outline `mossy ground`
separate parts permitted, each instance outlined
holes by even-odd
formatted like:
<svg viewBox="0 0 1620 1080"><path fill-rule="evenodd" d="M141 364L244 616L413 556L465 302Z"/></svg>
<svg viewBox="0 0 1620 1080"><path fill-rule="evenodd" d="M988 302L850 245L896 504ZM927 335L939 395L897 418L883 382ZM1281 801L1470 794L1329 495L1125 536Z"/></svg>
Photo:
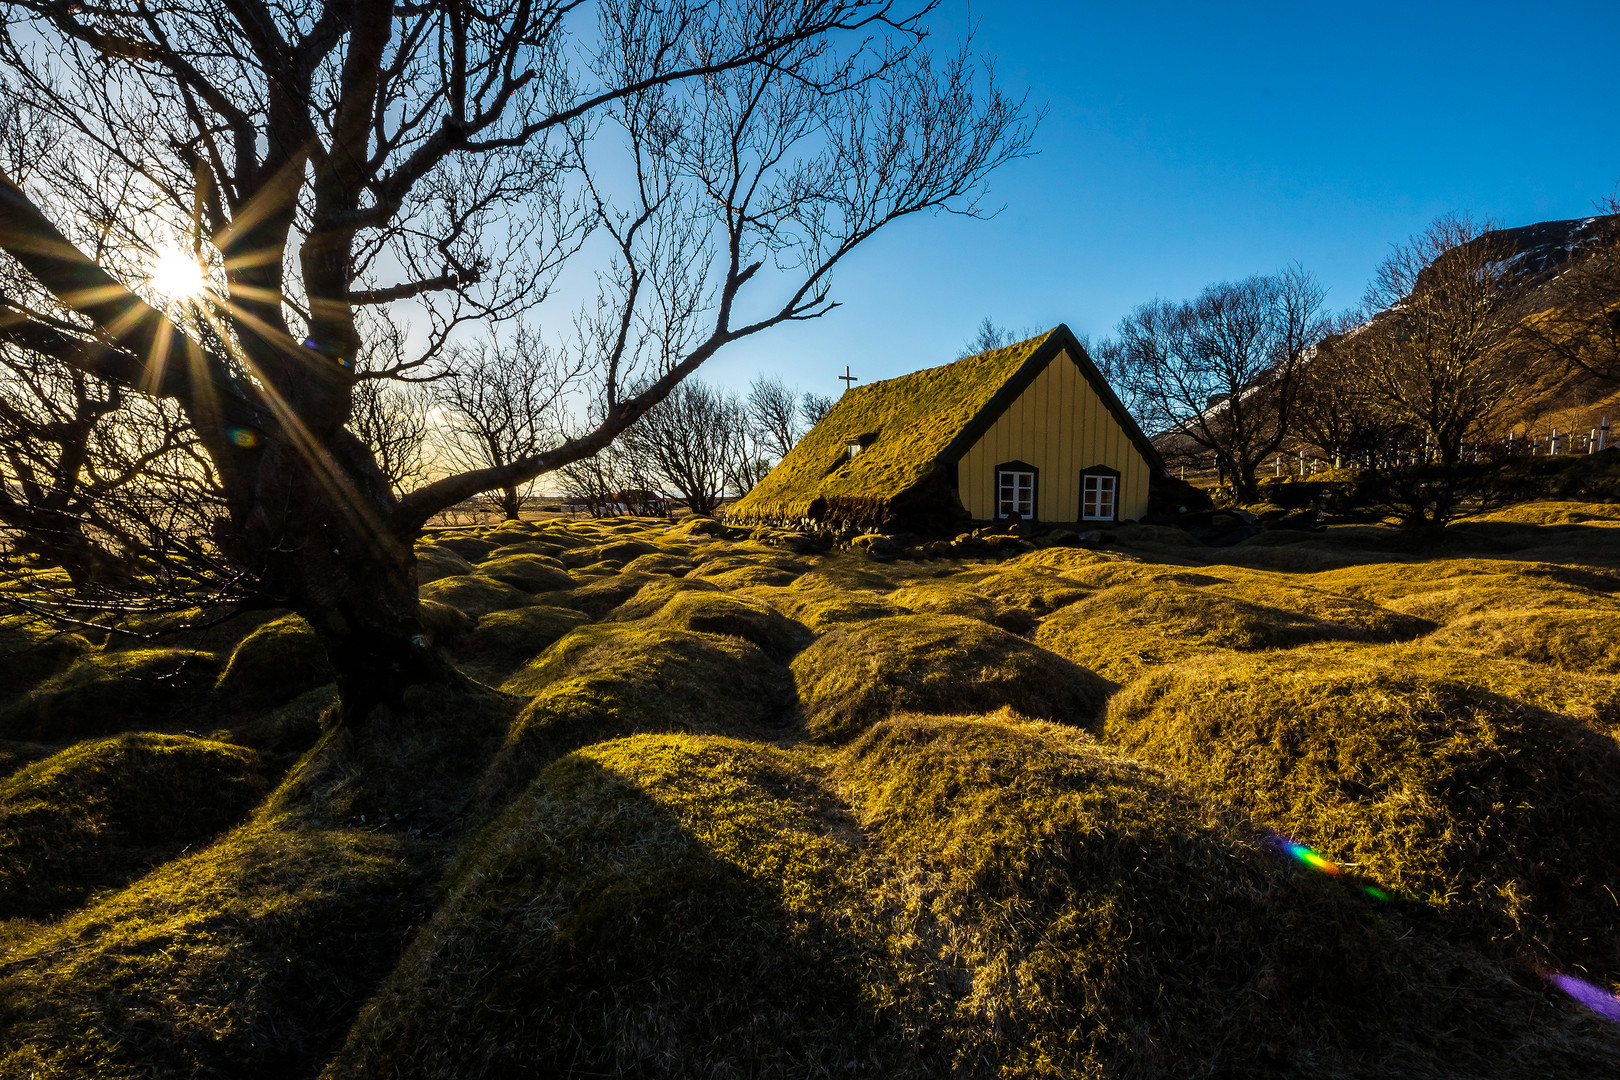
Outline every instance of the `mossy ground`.
<svg viewBox="0 0 1620 1080"><path fill-rule="evenodd" d="M469 683L420 693L360 731L332 732L325 676L298 621L266 612L193 634L177 612L120 634L48 635L14 621L0 624L0 896L24 897L0 916L0 1076L927 1076L1600 1076L1620 1054L1620 1032L1547 986L1552 968L1620 986L1614 835L1620 835L1619 561L1612 506L1563 503L1518 508L1424 542L1375 526L1264 536L1230 549L1205 549L1152 529L1117 529L1103 550L1054 547L975 559L883 562L691 519L679 525L629 519L435 530L419 546L425 628ZM1287 858L1275 834L1309 843L1343 869L1330 877Z"/></svg>

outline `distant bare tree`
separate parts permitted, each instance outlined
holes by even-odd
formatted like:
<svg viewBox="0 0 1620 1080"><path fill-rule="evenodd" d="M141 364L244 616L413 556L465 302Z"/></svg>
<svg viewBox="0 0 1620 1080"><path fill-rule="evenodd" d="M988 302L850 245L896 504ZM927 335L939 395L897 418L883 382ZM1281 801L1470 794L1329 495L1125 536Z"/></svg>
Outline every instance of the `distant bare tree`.
<svg viewBox="0 0 1620 1080"><path fill-rule="evenodd" d="M1370 467L1390 464L1403 442L1400 422L1381 409L1347 364L1344 355L1352 347L1351 340L1366 329L1365 313L1352 310L1330 321L1326 327L1327 335L1317 348L1310 351L1299 372L1299 387L1293 413L1294 436L1316 448L1336 465Z"/></svg>
<svg viewBox="0 0 1620 1080"><path fill-rule="evenodd" d="M538 455L562 442L564 397L584 368L577 354L567 355L546 347L534 333L521 329L506 345L480 343L454 351L431 391L441 419L437 430L437 448L445 464L456 470L497 470ZM506 519L518 519L525 485L514 482L499 487L497 506Z"/></svg>
<svg viewBox="0 0 1620 1080"><path fill-rule="evenodd" d="M1396 247L1379 267L1363 301L1370 326L1347 340L1343 356L1348 373L1390 421L1408 427L1424 446L1408 448L1445 466L1462 461L1466 444L1485 438L1493 422L1523 390L1537 382L1543 362L1515 339L1520 317L1517 292L1506 268L1511 251L1491 235L1489 223L1476 223L1464 215L1452 214L1437 219L1423 233Z"/></svg>
<svg viewBox="0 0 1620 1080"><path fill-rule="evenodd" d="M1550 302L1546 309L1522 319L1516 331L1530 346L1562 358L1571 368L1607 383L1620 382L1620 192L1606 199L1599 208L1609 216L1594 244L1551 282L1546 292Z"/></svg>
<svg viewBox="0 0 1620 1080"><path fill-rule="evenodd" d="M57 127L35 173L0 176L0 247L27 277L29 293L0 295L0 334L62 366L179 407L207 457L223 499L209 535L264 599L303 614L327 647L350 720L414 683L454 678L422 640L412 540L433 515L484 491L514 492L538 476L598 452L727 344L832 309L831 276L848 254L891 223L931 210L977 211L990 172L1027 149L1032 127L1022 103L1001 93L967 46L940 60L927 49L928 0L788 0L780 3L620 0L587 8L567 0L506 4L334 2L292 4L12 1L0 13L0 99ZM461 326L530 319L569 267L589 300L548 326L581 325L573 351L595 401L596 426L500 463L459 469L399 497L350 423L366 335L363 311L408 302L425 316L419 346L391 375L434 374ZM150 269L156 257L193 263L184 309L151 307ZM462 367L498 357L500 351L457 351Z"/></svg>
<svg viewBox="0 0 1620 1080"><path fill-rule="evenodd" d="M356 386L349 428L373 451L379 470L397 494L408 491L425 481L432 472L432 462L428 452L431 429L430 412L433 407L431 392L418 384L393 382L385 380L363 380Z"/></svg>
<svg viewBox="0 0 1620 1080"><path fill-rule="evenodd" d="M736 399L697 379L685 381L620 438L627 452L650 472L680 494L694 514L712 516L722 499L748 437L745 410Z"/></svg>
<svg viewBox="0 0 1620 1080"><path fill-rule="evenodd" d="M1486 225L1453 213L1435 220L1423 233L1396 247L1380 266L1363 300L1370 324L1336 350L1345 375L1400 439L1395 461L1377 470L1362 497L1396 511L1409 527L1439 530L1471 505L1479 510L1501 497L1497 474L1486 466L1497 451L1496 431L1524 391L1540 383L1557 356L1526 345L1520 334L1522 303L1511 272L1512 249Z"/></svg>
<svg viewBox="0 0 1620 1080"><path fill-rule="evenodd" d="M765 452L777 460L786 456L802 435L798 391L787 388L779 376L766 377L761 374L750 386L746 402L747 417L751 434Z"/></svg>
<svg viewBox="0 0 1620 1080"><path fill-rule="evenodd" d="M1140 306L1119 323L1115 337L1099 346L1107 368L1139 420L1169 455L1211 461L1243 500L1258 498L1257 469L1289 436L1303 354L1323 333L1322 303L1325 291L1308 272L1296 265L1274 274L1210 285L1194 300L1179 302L1156 300Z"/></svg>
<svg viewBox="0 0 1620 1080"><path fill-rule="evenodd" d="M830 396L805 392L800 401L800 415L807 429L812 428L821 421L834 404L834 399Z"/></svg>
<svg viewBox="0 0 1620 1080"><path fill-rule="evenodd" d="M997 349L1004 348L1042 333L1042 328L1027 328L1021 331L995 323L993 319L986 316L959 352L956 359L963 359Z"/></svg>

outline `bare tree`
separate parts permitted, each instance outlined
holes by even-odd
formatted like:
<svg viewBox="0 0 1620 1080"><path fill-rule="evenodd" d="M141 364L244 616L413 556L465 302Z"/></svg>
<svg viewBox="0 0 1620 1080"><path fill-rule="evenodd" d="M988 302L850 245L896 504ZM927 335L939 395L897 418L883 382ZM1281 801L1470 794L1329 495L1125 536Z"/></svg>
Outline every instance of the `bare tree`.
<svg viewBox="0 0 1620 1080"><path fill-rule="evenodd" d="M443 377L431 386L439 417L437 447L445 464L455 470L498 470L541 454L563 442L565 394L584 368L578 353L568 356L550 349L533 333L522 329L505 345L483 343L453 351L443 367ZM526 481L503 484L498 490L498 508L506 519L518 519Z"/></svg>
<svg viewBox="0 0 1620 1080"><path fill-rule="evenodd" d="M46 116L62 130L47 170L0 180L0 246L28 276L29 292L0 296L4 339L130 392L175 402L193 429L223 492L218 547L266 599L303 614L328 647L351 721L415 682L449 677L420 635L411 539L432 515L481 491L506 490L597 452L729 342L831 310L830 278L841 260L881 228L925 210L976 212L989 172L1027 149L1031 128L1021 103L1003 96L966 50L940 64L926 48L926 2L905 10L893 0L804 0L767 4L605 0L592 22L573 0L518 4L312 2L308 5L15 2L2 15L0 59L7 103ZM587 372L600 423L559 444L505 463L463 470L396 497L373 454L349 428L364 341L362 310L410 301L428 317L419 348L385 376L431 372L460 324L511 319L547 303L559 274L579 265L599 298L579 313L574 360ZM179 251L203 282L163 311L149 305L153 265L170 265Z"/></svg>
<svg viewBox="0 0 1620 1080"><path fill-rule="evenodd" d="M746 418L738 400L699 380L689 379L676 388L620 438L627 452L649 472L678 492L694 514L711 516L722 500L742 442L746 439Z"/></svg>
<svg viewBox="0 0 1620 1080"><path fill-rule="evenodd" d="M1303 354L1323 334L1322 287L1302 268L1294 266L1278 273L1210 285L1197 298L1182 302L1156 300L1140 306L1119 323L1115 337L1098 346L1106 367L1136 416L1168 455L1211 461L1241 499L1257 498L1257 468L1288 438Z"/></svg>
<svg viewBox="0 0 1620 1080"><path fill-rule="evenodd" d="M960 350L957 358L961 359L1013 345L1041 333L1041 328L1027 328L1021 331L995 323L993 319L986 316Z"/></svg>
<svg viewBox="0 0 1620 1080"><path fill-rule="evenodd" d="M355 388L349 427L371 451L383 476L396 494L402 494L426 480L433 470L429 450L431 396L419 385L381 380L363 380Z"/></svg>
<svg viewBox="0 0 1620 1080"><path fill-rule="evenodd" d="M799 395L796 389L788 389L779 376L767 378L761 374L751 383L747 398L747 414L750 432L765 452L777 460L786 456L802 435Z"/></svg>
<svg viewBox="0 0 1620 1080"><path fill-rule="evenodd" d="M1329 322L1325 339L1308 352L1299 372L1299 388L1293 412L1293 435L1314 447L1338 467L1355 466L1370 468L1392 464L1405 442L1400 422L1381 409L1345 361L1345 354L1353 348L1353 338L1366 329L1365 315L1359 311L1348 312Z"/></svg>
<svg viewBox="0 0 1620 1080"><path fill-rule="evenodd" d="M1620 192L1604 200L1599 208L1607 215L1593 244L1548 285L1546 308L1521 320L1516 332L1532 347L1563 359L1572 368L1605 383L1620 381Z"/></svg>
<svg viewBox="0 0 1620 1080"><path fill-rule="evenodd" d="M806 391L800 401L800 415L807 429L812 428L822 420L835 403L830 395L821 395Z"/></svg>
<svg viewBox="0 0 1620 1080"><path fill-rule="evenodd" d="M1395 510L1411 528L1441 529L1471 502L1488 507L1499 483L1488 465L1495 450L1497 428L1525 390L1538 384L1556 357L1542 350L1526 347L1519 333L1524 306L1511 272L1513 252L1497 233L1461 214L1439 217L1425 232L1396 247L1379 268L1364 300L1370 324L1346 341L1339 354L1344 373L1392 431L1404 437L1396 446L1395 461L1383 467L1364 497Z"/></svg>
<svg viewBox="0 0 1620 1080"><path fill-rule="evenodd" d="M1348 373L1389 420L1408 427L1424 446L1408 448L1445 466L1462 461L1466 444L1485 438L1493 422L1541 372L1533 351L1517 347L1515 332L1520 316L1517 291L1508 273L1511 251L1489 233L1489 226L1455 214L1439 218L1423 233L1396 247L1379 267L1363 301L1371 325L1348 341L1343 354Z"/></svg>

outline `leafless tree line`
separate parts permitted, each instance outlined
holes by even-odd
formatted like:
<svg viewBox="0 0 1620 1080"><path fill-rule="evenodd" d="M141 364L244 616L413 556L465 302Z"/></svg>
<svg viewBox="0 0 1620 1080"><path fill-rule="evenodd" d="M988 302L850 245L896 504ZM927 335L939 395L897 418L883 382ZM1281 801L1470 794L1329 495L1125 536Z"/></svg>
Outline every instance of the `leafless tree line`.
<svg viewBox="0 0 1620 1080"><path fill-rule="evenodd" d="M930 51L927 0L788 0L759 4L629 0L516 4L439 0L403 5L365 0L177 5L16 0L0 13L0 105L7 156L0 182L0 333L11 372L51 371L33 382L60 410L57 426L28 435L53 444L31 466L85 534L115 549L118 524L87 509L119 470L82 464L73 433L103 408L92 427L151 432L176 419L173 441L93 440L170 472L152 493L174 495L202 516L186 541L259 600L298 610L327 644L352 719L416 681L449 676L421 641L411 540L431 516L480 492L506 493L607 447L727 344L834 308L832 277L843 259L880 229L926 211L978 212L990 173L1028 148L1032 119L968 47L944 57ZM500 406L499 380L480 374L515 346L522 325L539 368L526 393L575 401L574 423L525 432L425 483L409 394L456 395ZM209 285L202 295L161 298L148 283L154 258L184 252ZM7 496L28 499L29 485L8 461ZM475 448L482 432L463 427L456 445ZM483 334L501 349L465 346Z"/></svg>

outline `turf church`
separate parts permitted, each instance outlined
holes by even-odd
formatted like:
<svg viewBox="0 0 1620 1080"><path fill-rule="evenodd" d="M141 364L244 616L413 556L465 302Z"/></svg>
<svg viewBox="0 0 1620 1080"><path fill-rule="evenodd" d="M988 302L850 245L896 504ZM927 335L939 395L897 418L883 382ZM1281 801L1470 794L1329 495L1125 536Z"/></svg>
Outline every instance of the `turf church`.
<svg viewBox="0 0 1620 1080"><path fill-rule="evenodd" d="M1068 327L1061 325L1047 333L1020 343L900 377L850 389L764 480L726 512L732 521L783 524L801 521L935 532L972 522L991 523L1016 519L1084 528L1140 518L1147 509L1150 476L1164 465Z"/></svg>

